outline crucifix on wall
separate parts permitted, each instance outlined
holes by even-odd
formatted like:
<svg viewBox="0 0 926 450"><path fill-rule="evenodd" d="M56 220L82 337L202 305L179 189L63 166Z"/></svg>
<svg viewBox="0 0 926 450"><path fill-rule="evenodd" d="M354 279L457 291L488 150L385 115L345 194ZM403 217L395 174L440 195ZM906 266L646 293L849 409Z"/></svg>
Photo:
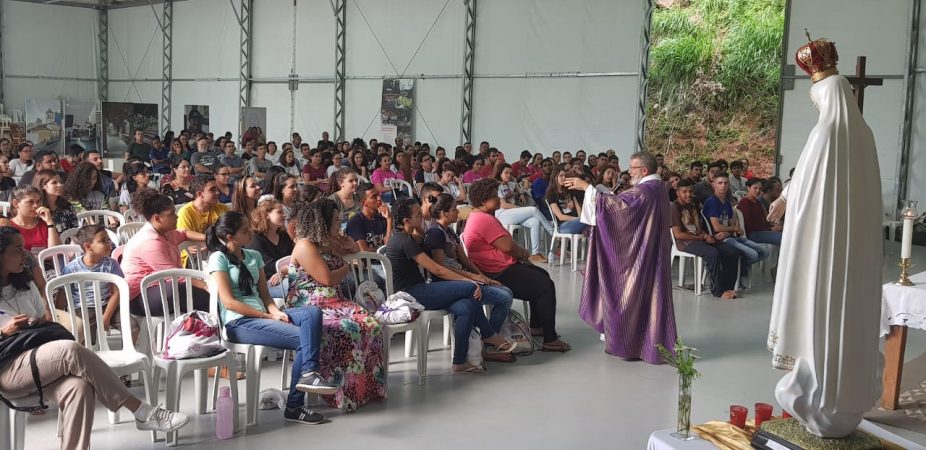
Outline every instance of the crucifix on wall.
<svg viewBox="0 0 926 450"><path fill-rule="evenodd" d="M850 76L844 77L853 85L853 90L856 96L858 105L860 111L863 112L864 98L864 92L866 87L871 86L879 86L883 85L883 78L869 77L866 76L866 56L859 56L857 59L856 72L854 76Z"/></svg>

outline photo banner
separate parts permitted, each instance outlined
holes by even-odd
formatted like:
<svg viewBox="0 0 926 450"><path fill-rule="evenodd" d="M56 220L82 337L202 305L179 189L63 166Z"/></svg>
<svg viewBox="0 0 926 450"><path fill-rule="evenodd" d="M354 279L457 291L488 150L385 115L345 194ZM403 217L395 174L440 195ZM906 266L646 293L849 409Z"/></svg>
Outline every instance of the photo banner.
<svg viewBox="0 0 926 450"><path fill-rule="evenodd" d="M386 142L393 143L396 138L402 138L404 142L411 142L414 133L413 124L415 114L414 109L414 93L415 79L383 79L381 114L381 138Z"/></svg>
<svg viewBox="0 0 926 450"><path fill-rule="evenodd" d="M150 143L152 137L158 136L158 124L159 108L157 104L126 103L116 102L103 102L103 144L104 156L121 157L127 152L128 146L134 139L134 130L141 130L144 135L144 141Z"/></svg>
<svg viewBox="0 0 926 450"><path fill-rule="evenodd" d="M98 109L98 103L86 101L68 101L65 106L64 122L65 138L65 154L69 151L72 146L78 146L84 151L98 149L100 144L99 135L99 129L97 121Z"/></svg>
<svg viewBox="0 0 926 450"><path fill-rule="evenodd" d="M52 150L60 154L63 145L62 136L62 122L63 118L61 101L57 99L26 99L25 104L25 116L26 138L34 144L34 151Z"/></svg>
<svg viewBox="0 0 926 450"><path fill-rule="evenodd" d="M188 130L192 134L199 132L205 133L209 132L209 105L185 105L184 110L184 128Z"/></svg>
<svg viewBox="0 0 926 450"><path fill-rule="evenodd" d="M267 110L263 107L241 107L241 134L240 145L243 146L244 141L254 140L256 144L266 143L267 115Z"/></svg>
<svg viewBox="0 0 926 450"><path fill-rule="evenodd" d="M26 140L26 136L24 124L24 111L17 109L13 109L9 110L5 109L3 104L0 104L0 137L8 139L11 141L10 149L14 148Z"/></svg>

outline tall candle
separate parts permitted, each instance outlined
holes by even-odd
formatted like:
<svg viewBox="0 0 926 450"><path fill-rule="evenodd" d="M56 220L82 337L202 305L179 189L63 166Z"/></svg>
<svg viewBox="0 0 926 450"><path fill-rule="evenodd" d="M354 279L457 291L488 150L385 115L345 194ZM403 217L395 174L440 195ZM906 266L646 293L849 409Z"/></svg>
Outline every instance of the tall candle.
<svg viewBox="0 0 926 450"><path fill-rule="evenodd" d="M903 229L901 249L901 259L907 259L911 258L912 251L913 219L912 217L903 217Z"/></svg>

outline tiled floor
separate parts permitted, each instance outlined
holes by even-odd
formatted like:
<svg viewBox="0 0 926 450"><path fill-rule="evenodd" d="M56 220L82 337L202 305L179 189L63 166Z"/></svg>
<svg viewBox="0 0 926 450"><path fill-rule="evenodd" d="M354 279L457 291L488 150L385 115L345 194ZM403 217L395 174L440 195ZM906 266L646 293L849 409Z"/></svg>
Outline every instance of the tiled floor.
<svg viewBox="0 0 926 450"><path fill-rule="evenodd" d="M433 332L427 385L416 385L413 361L397 361L391 366L389 400L367 405L350 415L320 407L331 421L318 427L283 423L280 411L262 411L259 426L238 433L231 441L215 441L213 415L194 416L192 423L182 431L180 445L201 448L244 449L265 448L362 448L368 445L380 449L472 449L477 448L534 449L643 449L651 431L675 426L676 377L671 367L621 361L603 353L600 339L576 315L582 275L557 266L550 270L557 284L559 331L575 348L567 354L536 353L513 364L490 363L487 376L449 376L449 350L439 345L439 330ZM765 344L773 285L758 281L740 300L727 302L678 290L674 292L679 334L691 345L699 349L702 377L694 384L693 423L725 418L730 403L750 405L758 401L774 403L773 388L783 373L773 370ZM164 448L163 442L151 443L148 434L136 431L132 422L109 426L104 409L97 408L92 449L131 449ZM54 413L44 417L29 418L26 448L32 450L56 448ZM907 348L908 361L926 352L926 333L912 331ZM262 384L268 388L279 381L279 363L267 363ZM192 376L185 383L182 411L193 413ZM921 269L926 266L926 251L917 247L913 256ZM904 437L926 445L926 435L899 431ZM884 264L885 280L894 277L897 270L890 264ZM401 359L401 342L393 341L393 359ZM890 247L886 260L894 261L898 255L895 247Z"/></svg>

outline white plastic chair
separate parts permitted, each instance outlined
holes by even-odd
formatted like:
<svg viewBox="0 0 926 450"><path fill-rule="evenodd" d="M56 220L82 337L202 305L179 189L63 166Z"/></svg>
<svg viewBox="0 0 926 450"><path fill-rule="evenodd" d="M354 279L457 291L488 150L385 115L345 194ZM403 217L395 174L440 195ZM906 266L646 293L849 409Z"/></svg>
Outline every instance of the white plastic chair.
<svg viewBox="0 0 926 450"><path fill-rule="evenodd" d="M676 257L679 259L679 268L678 287L684 287L686 264L687 258L692 258L693 260L695 277L694 275L695 287L694 292L696 296L702 295L704 277L706 276L706 270L703 265L703 259L693 254L678 250L676 240L671 227L669 231L672 240L671 253L671 257L670 261L674 261Z"/></svg>
<svg viewBox="0 0 926 450"><path fill-rule="evenodd" d="M712 235L716 234L710 221L704 214L702 209L700 214L707 231ZM739 289L741 281L740 280L741 271L741 267L743 263L743 258L739 256L737 266L737 276L736 281L734 285L735 289ZM751 280L749 286L751 289ZM735 206L733 210L736 210Z"/></svg>
<svg viewBox="0 0 926 450"><path fill-rule="evenodd" d="M246 393L245 397L246 417L246 423L249 427L257 424L258 410L260 399L261 364L265 355L276 352L283 351L283 365L281 370L283 379L282 390L286 392L286 384L289 361L291 351L268 346L230 342L227 338L225 324L222 320L219 307L219 298L216 285L210 276L208 283L210 295L210 314L218 318L219 324L220 338L224 347L231 352L244 355L246 367ZM216 376L213 385L213 405L215 405L218 392L218 381L220 377ZM229 369L230 377L234 376Z"/></svg>
<svg viewBox="0 0 926 450"><path fill-rule="evenodd" d="M203 271L208 261L209 253L204 242L185 241L177 245L182 255L185 251L187 255L187 265L190 269L195 270ZM194 248L194 251L190 252L189 248Z"/></svg>
<svg viewBox="0 0 926 450"><path fill-rule="evenodd" d="M25 433L27 421L29 414L14 410L9 409L4 403L0 402L0 430L4 430L0 434L0 450L25 450ZM39 404L39 398L36 394L16 399L10 399L11 403L17 406L30 406ZM59 417L59 436L60 434L60 416Z"/></svg>
<svg viewBox="0 0 926 450"><path fill-rule="evenodd" d="M560 265L563 265L565 257L566 247L567 242L572 255L572 271L578 270L579 253L585 251L587 246L580 244L587 239L582 233L576 234L560 233L558 221L554 218L552 222L554 230L551 240L551 249L556 243L558 238L560 242ZM552 212L549 202L544 200L548 209ZM553 261L549 261L550 265L553 266Z"/></svg>
<svg viewBox="0 0 926 450"><path fill-rule="evenodd" d="M120 241L115 244L120 245L124 245L128 243L129 239L137 233L145 224L141 222L130 222L120 226L117 230L117 234Z"/></svg>
<svg viewBox="0 0 926 450"><path fill-rule="evenodd" d="M118 226L123 226L126 222L125 217L119 212L104 210L89 210L77 214L78 226L80 227L87 224L100 223L104 224L109 229L112 221L118 222Z"/></svg>
<svg viewBox="0 0 926 450"><path fill-rule="evenodd" d="M386 377L388 381L389 347L392 336L399 333L405 333L406 340L405 345L406 357L411 357L415 346L415 330L423 338L417 339L417 371L419 384L424 384L427 374L427 363L429 322L434 319L446 316L449 323L449 312L442 310L435 310L431 311L423 311L415 321L409 323L389 325L391 324L383 324L384 352L384 362L386 373ZM383 268L385 276L386 288L386 299L394 293L392 268L390 260L383 253L359 252L354 254L348 255L344 258L351 270L355 289L361 282L374 279L373 261L378 261ZM381 247L378 251L384 251L385 247Z"/></svg>
<svg viewBox="0 0 926 450"><path fill-rule="evenodd" d="M113 371L118 376L125 376L138 373L143 381L148 403L152 405L157 396L155 384L151 380L151 366L148 356L136 350L132 339L130 314L127 300L119 310L119 316L121 327L121 349L115 349L108 334L104 329L101 297L102 285L109 284L111 289L117 289L120 299L129 299L129 288L126 281L118 275L94 272L84 272L59 276L49 281L45 288L50 310L55 311L54 299L56 291L60 289L64 295L64 307L69 316L71 332L78 332L78 323L82 324L82 336L78 336L78 342L95 352ZM93 306L88 306L84 298L88 286L92 291L95 300ZM118 411L109 412L110 423L118 423ZM95 329L90 326L91 308L97 320ZM76 299L72 290L77 286L78 294ZM156 435L152 431L152 440L156 440ZM79 306L80 316L75 312Z"/></svg>
<svg viewBox="0 0 926 450"><path fill-rule="evenodd" d="M144 217L133 209L129 208L123 213L126 223L133 223L137 222L141 223L145 223Z"/></svg>
<svg viewBox="0 0 926 450"><path fill-rule="evenodd" d="M530 236L528 230L524 226L517 224L509 224L504 226L506 230L511 236L514 241L517 242L515 235L515 231L520 231L523 239L523 244L524 248L530 250Z"/></svg>
<svg viewBox="0 0 926 450"><path fill-rule="evenodd" d="M4 216L9 217L9 215L11 208L11 203L7 201L0 201L0 211Z"/></svg>
<svg viewBox="0 0 926 450"><path fill-rule="evenodd" d="M62 244L42 250L37 257L37 261L40 267L47 267L46 262L51 259L51 265L54 275L51 279L61 276L64 266L71 261L77 256L83 253L80 246L71 244ZM46 281L50 281L47 271L42 270L45 275Z"/></svg>
<svg viewBox="0 0 926 450"><path fill-rule="evenodd" d="M186 311L193 311L193 289L192 282L195 278L206 282L206 275L201 271L186 269L169 269L146 276L141 282L140 287L153 359L153 385L156 393L160 378L158 370L166 373L167 391L165 404L166 410L179 411L183 373L194 371L196 411L199 415L205 412L207 399L206 372L209 368L225 366L233 373L237 366L234 353L227 351L211 357L176 360L166 359L162 357L166 342L166 330L162 330L161 324L166 328L177 317L183 315L180 308L180 288L186 289ZM164 315L156 318L164 320L159 323L155 321L156 317L152 316L147 292L148 288L156 285L160 291L160 295L164 302ZM229 380L233 405L233 422L237 430L239 424L238 397L238 383L236 377L230 375ZM178 444L178 432L172 432L167 434L167 444L172 447ZM168 299L173 307L173 314L168 306Z"/></svg>
<svg viewBox="0 0 926 450"><path fill-rule="evenodd" d="M411 185L406 181L398 179L391 179L387 181L394 194L395 198L399 198L398 197L396 190L405 190L407 193L409 198L414 198L414 191Z"/></svg>

